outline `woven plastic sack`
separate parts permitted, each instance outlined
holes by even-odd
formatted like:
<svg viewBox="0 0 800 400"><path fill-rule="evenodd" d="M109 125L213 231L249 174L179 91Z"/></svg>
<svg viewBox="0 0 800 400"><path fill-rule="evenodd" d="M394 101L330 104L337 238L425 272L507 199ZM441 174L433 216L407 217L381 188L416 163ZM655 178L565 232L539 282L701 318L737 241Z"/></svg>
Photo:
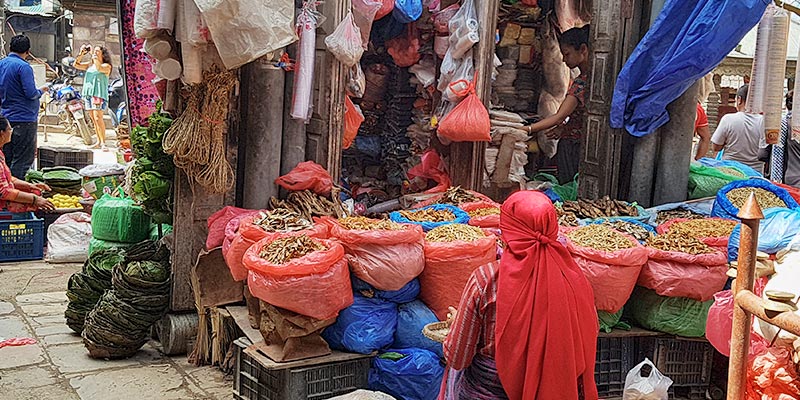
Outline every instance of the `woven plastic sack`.
<svg viewBox="0 0 800 400"><path fill-rule="evenodd" d="M746 385L747 400L775 399L780 400L800 400L800 377L797 367L793 361L791 352L785 347L764 348L748 362Z"/></svg>
<svg viewBox="0 0 800 400"><path fill-rule="evenodd" d="M337 318L335 323L324 330L322 335L332 348L344 351L366 354L388 347L393 343L398 314L397 304L379 299L369 299L358 295L354 297L352 305L342 310Z"/></svg>
<svg viewBox="0 0 800 400"><path fill-rule="evenodd" d="M718 250L707 254L693 255L685 253L664 251L652 248L647 248L649 258L639 276L638 285L654 290L658 295L673 297L684 297L700 301L707 301L713 298L714 294L723 289L728 278L726 274L728 269L726 255Z"/></svg>
<svg viewBox="0 0 800 400"><path fill-rule="evenodd" d="M771 182L763 179L750 179L732 182L721 189L717 194L711 215L717 217L736 220L739 209L730 202L726 195L729 191L739 188L760 188L771 192L774 194L786 204L785 208L794 209L800 208L798 204L786 190L775 185Z"/></svg>
<svg viewBox="0 0 800 400"><path fill-rule="evenodd" d="M52 224L47 228L47 263L81 263L87 261L89 243L92 237L91 222L91 218L88 214L81 212L75 212L62 215Z"/></svg>
<svg viewBox="0 0 800 400"><path fill-rule="evenodd" d="M425 268L419 278L421 287L420 298L427 306L431 308L440 320L446 320L449 307L458 307L462 293L470 276L474 270L486 264L496 261L497 249L497 244L495 235L490 235L472 242L425 242L425 255L426 263Z"/></svg>
<svg viewBox="0 0 800 400"><path fill-rule="evenodd" d="M499 228L500 224L500 213L484 216L470 217L469 225L476 226L482 228ZM496 208L499 210L500 205L493 202L477 201L479 202L466 203L459 206L463 211L468 212L474 211L486 208Z"/></svg>
<svg viewBox="0 0 800 400"><path fill-rule="evenodd" d="M390 219L396 223L416 225L422 227L423 231L427 232L437 227L456 223L467 224L470 218L468 214L456 206L443 204L436 204L420 208L419 210L429 209L438 210L446 210L452 212L456 218L452 221L436 222L420 222L412 221L404 217L397 211L390 213Z"/></svg>
<svg viewBox="0 0 800 400"><path fill-rule="evenodd" d="M395 0L395 5L392 13L394 18L400 22L407 24L412 23L418 20L422 14L423 4L422 0Z"/></svg>
<svg viewBox="0 0 800 400"><path fill-rule="evenodd" d="M686 337L703 337L705 333L706 321L709 309L714 300L703 302L681 297L664 297L651 290L637 286L633 292L630 299L625 308L625 313L638 325L646 329Z"/></svg>
<svg viewBox="0 0 800 400"><path fill-rule="evenodd" d="M248 287L252 295L272 305L320 320L325 320L335 317L339 311L349 306L354 302L343 246L333 241L317 238L327 250L317 251L289 261L282 265L274 265L259 256L261 249L275 238L264 238L246 251L243 261L245 266L249 270L248 279Z"/></svg>
<svg viewBox="0 0 800 400"><path fill-rule="evenodd" d="M346 67L351 67L359 62L364 51L361 40L361 33L359 29L355 24L352 12L349 12L337 27L332 34L325 38L325 44L331 54Z"/></svg>
<svg viewBox="0 0 800 400"><path fill-rule="evenodd" d="M726 167L741 173L741 175L728 174L716 168L704 166L698 163L692 163L690 166L688 186L688 193L689 199L696 199L716 196L717 192L726 185L734 181L747 179L744 174L744 172L732 167Z"/></svg>
<svg viewBox="0 0 800 400"><path fill-rule="evenodd" d="M438 396L444 372L444 368L441 364L437 355L427 350L410 348L408 349L391 349L375 358L369 373L369 389L386 393L400 400L435 400Z"/></svg>
<svg viewBox="0 0 800 400"><path fill-rule="evenodd" d="M723 236L721 237L711 237L699 238L702 242L716 250L720 251L727 255L728 249L729 236ZM676 223L688 221L688 219L677 218L663 223L656 228L658 234L664 234L669 232L670 227ZM707 218L710 220L725 220L720 218Z"/></svg>
<svg viewBox="0 0 800 400"><path fill-rule="evenodd" d="M620 311L628 300L631 293L636 283L643 265L647 262L648 254L647 250L634 238L624 234L634 247L611 252L603 251L575 244L572 240L566 237L566 247L592 286L595 300L595 305L598 310L616 313ZM562 228L562 232L566 233L574 229Z"/></svg>
<svg viewBox="0 0 800 400"><path fill-rule="evenodd" d="M355 105L352 101L349 96L345 96L345 105L344 126L343 143L342 145L343 149L347 149L351 146L357 135L361 124L364 122L365 118L359 106Z"/></svg>
<svg viewBox="0 0 800 400"><path fill-rule="evenodd" d="M800 210L792 210L780 208L773 208L763 212L764 218L759 225L758 245L757 249L768 254L775 254L787 247L797 235L800 231ZM737 260L740 240L741 225L737 225L732 232L728 242L728 261Z"/></svg>
<svg viewBox="0 0 800 400"><path fill-rule="evenodd" d="M345 248L347 261L353 274L378 290L393 291L400 290L421 273L425 265L425 261L423 249L423 232L421 226L407 225L404 230L352 230L344 228L332 219L327 219L331 232L331 236L339 241Z"/></svg>
<svg viewBox="0 0 800 400"><path fill-rule="evenodd" d="M276 179L274 183L289 191L297 191L310 190L320 195L325 196L330 194L333 184L333 180L328 171L318 164L312 161L306 161L300 163L288 173Z"/></svg>
<svg viewBox="0 0 800 400"><path fill-rule="evenodd" d="M150 230L150 217L145 214L141 207L136 205L132 199L123 197L113 197L105 195L95 202L92 212L92 227L93 237L101 240L128 243L135 243L148 239Z"/></svg>
<svg viewBox="0 0 800 400"><path fill-rule="evenodd" d="M453 110L442 119L438 125L437 134L453 142L487 142L491 141L490 131L491 127L490 118L487 109L476 94L474 84L470 82L466 90L457 92L456 94L466 96ZM457 84L459 81L451 83L451 85Z"/></svg>
<svg viewBox="0 0 800 400"><path fill-rule="evenodd" d="M229 222L235 217L246 213L253 210L249 210L230 206L226 206L213 214L207 219L208 233L206 243L206 249L212 249L222 245L225 237L225 229Z"/></svg>
<svg viewBox="0 0 800 400"><path fill-rule="evenodd" d="M419 299L409 303L398 306L398 321L394 341L392 347L397 348L421 348L433 352L443 359L443 348L441 343L438 343L428 338L422 333L423 329L427 324L434 323L439 321L435 314Z"/></svg>
<svg viewBox="0 0 800 400"><path fill-rule="evenodd" d="M351 279L352 286L354 291L364 297L381 299L399 304L408 303L414 301L419 295L420 289L419 279L414 279L399 290L393 291L385 291L376 289L367 283L353 275L352 274Z"/></svg>

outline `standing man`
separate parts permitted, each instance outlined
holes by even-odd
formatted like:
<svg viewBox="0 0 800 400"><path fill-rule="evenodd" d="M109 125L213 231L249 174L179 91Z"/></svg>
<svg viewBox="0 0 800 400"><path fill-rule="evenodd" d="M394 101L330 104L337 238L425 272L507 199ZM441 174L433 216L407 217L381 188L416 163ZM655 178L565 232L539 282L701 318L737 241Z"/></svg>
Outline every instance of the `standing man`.
<svg viewBox="0 0 800 400"><path fill-rule="evenodd" d="M696 119L694 132L699 138L694 159L699 160L707 155L710 147L711 137L707 115L700 102L697 102Z"/></svg>
<svg viewBox="0 0 800 400"><path fill-rule="evenodd" d="M15 178L22 180L33 163L37 146L37 124L40 105L39 100L43 92L48 87L37 88L35 84L33 70L26 60L30 55L30 41L28 37L19 34L11 39L9 56L0 61L0 98L3 116L9 120L13 129L11 142L2 147L12 174Z"/></svg>
<svg viewBox="0 0 800 400"><path fill-rule="evenodd" d="M764 164L761 160L765 158L767 147L764 136L765 132L763 116L744 112L748 91L748 85L744 85L738 89L735 101L738 112L733 114L728 114L722 117L711 139L714 153L724 150L723 160L730 160L740 162L763 174L764 170Z"/></svg>

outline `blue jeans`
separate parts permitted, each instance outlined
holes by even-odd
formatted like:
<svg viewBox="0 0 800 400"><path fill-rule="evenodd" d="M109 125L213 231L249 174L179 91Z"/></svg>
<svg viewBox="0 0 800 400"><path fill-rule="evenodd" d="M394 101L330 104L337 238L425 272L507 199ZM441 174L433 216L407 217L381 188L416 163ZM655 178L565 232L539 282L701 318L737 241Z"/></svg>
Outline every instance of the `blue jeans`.
<svg viewBox="0 0 800 400"><path fill-rule="evenodd" d="M10 122L13 129L11 141L3 147L3 152L6 157L6 162L11 171L12 175L20 180L24 180L25 175L32 165L34 161L37 144L37 136L38 122Z"/></svg>

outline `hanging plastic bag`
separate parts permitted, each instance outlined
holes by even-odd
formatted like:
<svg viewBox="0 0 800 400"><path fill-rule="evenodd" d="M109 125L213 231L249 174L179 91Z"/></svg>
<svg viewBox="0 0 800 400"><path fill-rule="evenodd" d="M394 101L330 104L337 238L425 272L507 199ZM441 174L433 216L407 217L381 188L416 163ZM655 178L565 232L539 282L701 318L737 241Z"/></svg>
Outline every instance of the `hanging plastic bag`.
<svg viewBox="0 0 800 400"><path fill-rule="evenodd" d="M360 62L354 66L348 69L347 90L349 96L357 98L361 98L364 96L366 89L366 78L364 73L361 67Z"/></svg>
<svg viewBox="0 0 800 400"><path fill-rule="evenodd" d="M422 9L423 7L422 0L395 0L395 5L392 14L395 19L402 23L406 23L407 24L412 23L418 20L422 14Z"/></svg>
<svg viewBox="0 0 800 400"><path fill-rule="evenodd" d="M668 391L673 382L671 379L663 375L647 357L644 361L629 371L626 377L623 396L623 400L668 400ZM650 373L645 376L642 376L644 366L649 366Z"/></svg>
<svg viewBox="0 0 800 400"><path fill-rule="evenodd" d="M88 248L92 235L91 219L90 215L82 212L75 212L62 215L47 228L47 257L46 261L49 263L77 263L86 262L88 255Z"/></svg>
<svg viewBox="0 0 800 400"><path fill-rule="evenodd" d="M354 291L364 297L381 299L398 304L402 304L412 302L419 296L420 288L419 280L415 278L399 290L393 291L385 291L376 289L364 281L353 275L351 275L352 286Z"/></svg>
<svg viewBox="0 0 800 400"><path fill-rule="evenodd" d="M453 103L457 103L464 99L469 93L470 85L474 82L472 78L476 77L473 65L473 58L471 54L466 56L460 61L452 77L451 82L447 86L443 93L444 98Z"/></svg>
<svg viewBox="0 0 800 400"><path fill-rule="evenodd" d="M459 208L471 215L470 218L469 225L485 228L499 228L500 224L500 204L492 202L477 201L479 202L474 202L460 205ZM481 212L478 210L485 210L489 210L487 215L479 216L472 216L472 212Z"/></svg>
<svg viewBox="0 0 800 400"><path fill-rule="evenodd" d="M245 254L243 262L248 271L248 287L252 295L272 305L320 320L325 320L335 317L339 311L353 304L353 296L343 248L338 242L322 239L314 239L326 249L313 252L302 257L293 259L281 265L272 264L260 256L261 249L279 237L268 237L254 244ZM296 232L283 235L297 235Z"/></svg>
<svg viewBox="0 0 800 400"><path fill-rule="evenodd" d="M238 67L285 47L297 40L297 36L294 25L295 11L295 1L283 0L229 0L225 1L213 0L194 0L198 7L213 39L216 48L226 68L231 69Z"/></svg>
<svg viewBox="0 0 800 400"><path fill-rule="evenodd" d="M593 290L596 309L615 313L621 310L629 298L635 286L641 270L648 258L648 252L637 240L630 236L623 234L631 243L633 247L616 251L608 252L578 245L566 237L566 247L573 258L592 286ZM566 233L575 229L562 228L561 232Z"/></svg>
<svg viewBox="0 0 800 400"><path fill-rule="evenodd" d="M787 247L800 232L800 210L792 210L780 208L775 208L764 211L764 218L759 225L758 242L757 250L770 254L775 254ZM740 241L741 225L737 225L732 232L728 242L728 261L737 260Z"/></svg>
<svg viewBox="0 0 800 400"><path fill-rule="evenodd" d="M193 0L178 0L177 17L175 31L175 38L184 45L199 46L206 44L210 41L210 34L207 26L200 13L200 11Z"/></svg>
<svg viewBox="0 0 800 400"><path fill-rule="evenodd" d="M316 47L316 29L321 15L316 11L316 1L305 1L302 8L298 14L296 27L299 33L298 55L295 63L293 97L292 102L291 117L306 122L310 120L312 108L312 100Z"/></svg>
<svg viewBox="0 0 800 400"><path fill-rule="evenodd" d="M414 22L407 25L405 34L392 39L386 42L387 51L391 56L397 66L403 68L410 67L416 64L420 60L420 56L419 52L420 44L417 31Z"/></svg>
<svg viewBox="0 0 800 400"><path fill-rule="evenodd" d="M434 341L423 335L422 331L427 324L434 323L439 321L435 314L419 299L409 303L398 306L398 322L394 342L392 346L396 348L421 348L432 352L443 358L443 349L442 344Z"/></svg>
<svg viewBox="0 0 800 400"><path fill-rule="evenodd" d="M449 21L448 24L450 46L448 51L454 59L459 59L470 50L479 40L479 24L474 2L473 0L464 0L459 9Z"/></svg>
<svg viewBox="0 0 800 400"><path fill-rule="evenodd" d="M737 220L737 216L739 209L728 199L727 194L732 190L742 188L759 188L770 192L776 196L785 204L784 208L795 209L800 208L800 206L791 196L788 191L777 186L765 179L751 179L747 180L736 181L729 184L724 187L717 193L711 215L715 217ZM766 206L762 208L765 211L769 210Z"/></svg>
<svg viewBox="0 0 800 400"><path fill-rule="evenodd" d="M457 241L453 242L425 242L425 248L426 266L419 278L421 287L420 298L427 306L431 308L440 320L446 320L449 307L458 307L462 293L470 276L475 269L496 260L497 250L497 243L495 235L487 235L486 237L470 242Z"/></svg>
<svg viewBox="0 0 800 400"><path fill-rule="evenodd" d="M306 161L300 163L288 173L276 179L274 183L289 191L297 191L310 190L319 195L326 196L330 194L333 184L333 180L329 173L321 166L312 161Z"/></svg>
<svg viewBox="0 0 800 400"><path fill-rule="evenodd" d="M654 290L662 296L690 298L699 301L706 301L712 299L715 293L722 290L728 278L726 274L728 269L726 256L722 252L716 251L711 253L695 255L678 252L660 250L648 247L648 260L642 269L638 281L638 285Z"/></svg>
<svg viewBox="0 0 800 400"><path fill-rule="evenodd" d="M362 45L365 50L368 48L369 40L373 21L376 19L376 15L383 5L382 0L352 0L353 18L356 25L360 30L362 41Z"/></svg>
<svg viewBox="0 0 800 400"><path fill-rule="evenodd" d="M637 325L650 330L685 337L703 337L705 333L706 323L709 309L714 301L700 302L692 299L681 297L670 297L660 296L654 291L637 285L625 307L626 315Z"/></svg>
<svg viewBox="0 0 800 400"><path fill-rule="evenodd" d="M444 35L450 34L448 23L455 16L458 11L460 7L458 3L455 3L438 12L434 13L433 18L434 29L435 29L437 33Z"/></svg>
<svg viewBox="0 0 800 400"><path fill-rule="evenodd" d="M352 102L349 96L345 96L345 104L344 127L343 141L342 145L343 149L349 149L357 135L361 125L365 119L359 107Z"/></svg>
<svg viewBox="0 0 800 400"><path fill-rule="evenodd" d="M443 192L451 186L451 180L445 169L446 168L439 155L434 149L428 149L423 154L421 158L421 163L409 169L407 173L408 178L412 180L418 178L430 179L437 183L436 186L426 191L426 193L430 193Z"/></svg>
<svg viewBox="0 0 800 400"><path fill-rule="evenodd" d="M393 343L398 314L397 304L378 299L371 299L356 295L351 306L341 311L335 323L323 331L323 338L335 349L363 354L368 354L387 347Z"/></svg>
<svg viewBox="0 0 800 400"><path fill-rule="evenodd" d="M466 90L466 98L459 103L455 108L440 121L437 130L437 134L454 142L490 142L491 123L488 111L475 92L474 84L471 82Z"/></svg>
<svg viewBox="0 0 800 400"><path fill-rule="evenodd" d="M347 67L351 67L359 62L364 51L361 40L361 34L353 19L353 13L349 12L337 27L332 34L325 38L325 43L328 49L341 63Z"/></svg>
<svg viewBox="0 0 800 400"><path fill-rule="evenodd" d="M390 349L374 359L373 365L369 372L369 389L386 393L400 400L435 400L438 396L444 372L444 368L441 364L437 355L427 350L412 348L408 349Z"/></svg>

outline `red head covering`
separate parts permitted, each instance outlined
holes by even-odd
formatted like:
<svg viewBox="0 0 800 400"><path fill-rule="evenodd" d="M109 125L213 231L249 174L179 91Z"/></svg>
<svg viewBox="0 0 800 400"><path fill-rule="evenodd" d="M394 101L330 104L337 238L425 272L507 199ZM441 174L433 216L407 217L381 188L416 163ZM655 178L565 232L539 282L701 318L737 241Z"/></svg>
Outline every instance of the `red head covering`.
<svg viewBox="0 0 800 400"><path fill-rule="evenodd" d="M503 205L501 211L501 232L507 247L501 259L496 307L497 311L496 336L496 366L503 386L510 400L578 400L578 384L581 377L586 400L596 400L598 396L594 376L594 370L598 323L591 286L563 245L557 241L558 225L555 210L547 196L534 190L514 193Z"/></svg>

